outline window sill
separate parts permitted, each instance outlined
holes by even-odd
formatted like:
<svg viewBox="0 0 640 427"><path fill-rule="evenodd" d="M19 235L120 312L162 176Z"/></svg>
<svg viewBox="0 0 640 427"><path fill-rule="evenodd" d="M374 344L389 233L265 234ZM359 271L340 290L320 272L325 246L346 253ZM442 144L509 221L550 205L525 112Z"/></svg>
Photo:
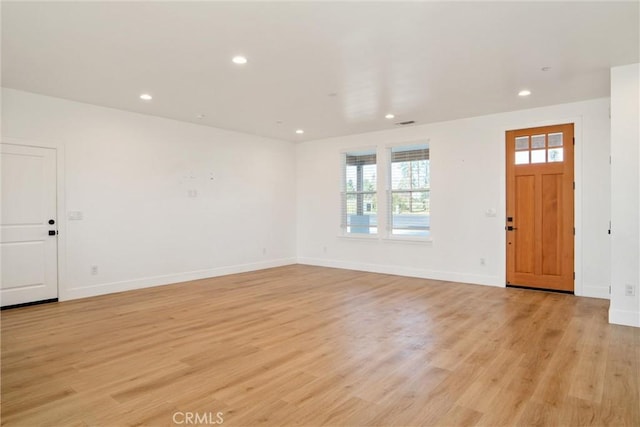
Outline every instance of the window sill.
<svg viewBox="0 0 640 427"><path fill-rule="evenodd" d="M380 238L381 237L377 234L354 233L350 234L342 234L338 235L338 238L350 239L359 240L379 240Z"/></svg>
<svg viewBox="0 0 640 427"><path fill-rule="evenodd" d="M433 239L431 236L425 237L398 236L397 236L387 236L382 239L389 242L401 243L420 244L425 244L430 245L433 243Z"/></svg>
<svg viewBox="0 0 640 427"><path fill-rule="evenodd" d="M343 239L350 240L373 241L379 241L402 244L433 245L433 239L431 236L427 237L396 236L383 236L376 234L341 234L336 237Z"/></svg>

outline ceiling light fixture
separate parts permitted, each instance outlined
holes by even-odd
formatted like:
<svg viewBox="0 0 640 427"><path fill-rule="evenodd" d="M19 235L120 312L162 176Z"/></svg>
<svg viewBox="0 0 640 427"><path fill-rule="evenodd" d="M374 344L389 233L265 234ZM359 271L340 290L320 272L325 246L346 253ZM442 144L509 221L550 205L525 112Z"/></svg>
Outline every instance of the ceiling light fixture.
<svg viewBox="0 0 640 427"><path fill-rule="evenodd" d="M147 101L148 101L152 100L152 96L150 94L146 93L140 95L140 99Z"/></svg>
<svg viewBox="0 0 640 427"><path fill-rule="evenodd" d="M385 117L387 119L391 119L395 118L395 115L390 113L388 114L386 114Z"/></svg>
<svg viewBox="0 0 640 427"><path fill-rule="evenodd" d="M294 132L297 134L304 134L304 130L300 129L299 129Z"/></svg>
<svg viewBox="0 0 640 427"><path fill-rule="evenodd" d="M551 67L547 66L544 67L543 68L542 66L541 71L546 72L551 70Z"/></svg>
<svg viewBox="0 0 640 427"><path fill-rule="evenodd" d="M236 64L242 65L247 63L247 58L243 56L236 56L232 58L232 62Z"/></svg>
<svg viewBox="0 0 640 427"><path fill-rule="evenodd" d="M524 89L526 90L522 90L517 94L521 97L525 97L531 95L531 92L532 91Z"/></svg>

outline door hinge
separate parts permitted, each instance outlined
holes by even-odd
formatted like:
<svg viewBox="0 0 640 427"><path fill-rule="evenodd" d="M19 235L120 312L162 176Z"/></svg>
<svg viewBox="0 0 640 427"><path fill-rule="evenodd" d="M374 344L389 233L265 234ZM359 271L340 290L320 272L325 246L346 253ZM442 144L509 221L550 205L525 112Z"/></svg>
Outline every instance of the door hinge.
<svg viewBox="0 0 640 427"><path fill-rule="evenodd" d="M573 227L573 234L575 237L575 227Z"/></svg>
<svg viewBox="0 0 640 427"><path fill-rule="evenodd" d="M575 145L575 137L573 137L573 145Z"/></svg>
<svg viewBox="0 0 640 427"><path fill-rule="evenodd" d="M576 187L575 184L575 180L573 183L573 189L574 191Z"/></svg>
<svg viewBox="0 0 640 427"><path fill-rule="evenodd" d="M573 272L573 278L575 281L575 272Z"/></svg>

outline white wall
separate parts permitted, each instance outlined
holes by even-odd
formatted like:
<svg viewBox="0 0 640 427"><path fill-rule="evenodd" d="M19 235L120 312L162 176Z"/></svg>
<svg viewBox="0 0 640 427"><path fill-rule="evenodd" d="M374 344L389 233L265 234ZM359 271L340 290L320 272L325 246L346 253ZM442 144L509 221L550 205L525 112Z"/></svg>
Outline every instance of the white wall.
<svg viewBox="0 0 640 427"><path fill-rule="evenodd" d="M610 137L609 98L589 101L364 134L308 142L297 145L297 234L298 262L303 263L500 286L505 285L505 130L574 121L576 141L576 295L608 298L610 270L608 223L609 219L609 141ZM341 151L375 146L382 155L389 144L428 140L431 145L431 215L433 242L417 243L340 237L340 207ZM489 209L497 209L498 217L487 217L484 212ZM384 196L384 187L379 187L380 197ZM484 258L487 264L481 265L480 258Z"/></svg>
<svg viewBox="0 0 640 427"><path fill-rule="evenodd" d="M64 156L63 214L73 211L82 211L84 219L79 222L58 218L63 234L59 251L63 267L59 281L60 299L68 299L286 264L295 262L295 149L291 143L95 106L8 89L2 89L2 136L20 139L27 143L54 144ZM90 275L91 265L98 265L98 275ZM188 190L197 190L197 197L188 197Z"/></svg>
<svg viewBox="0 0 640 427"><path fill-rule="evenodd" d="M60 282L60 298L67 299L291 263L298 262L501 286L505 283L504 188L504 130L565 122L576 123L576 294L607 298L610 281L609 210L609 98L303 143L299 145L53 98L3 88L2 136L57 145L65 155L64 212L81 211L85 218L79 222L60 218L63 269ZM339 237L340 151L371 146L383 150L388 144L429 140L432 156L432 211L433 241L429 244ZM498 217L485 217L486 209L497 209ZM99 275L90 275L90 265L99 265ZM198 198L186 197L190 189L198 190Z"/></svg>
<svg viewBox="0 0 640 427"><path fill-rule="evenodd" d="M612 68L611 81L611 152L612 159L611 196L612 225L611 274L612 291L609 316L610 322L620 324L640 327L640 214L640 175L639 171L640 163L640 64ZM634 287L635 295L626 297L625 288L628 284Z"/></svg>

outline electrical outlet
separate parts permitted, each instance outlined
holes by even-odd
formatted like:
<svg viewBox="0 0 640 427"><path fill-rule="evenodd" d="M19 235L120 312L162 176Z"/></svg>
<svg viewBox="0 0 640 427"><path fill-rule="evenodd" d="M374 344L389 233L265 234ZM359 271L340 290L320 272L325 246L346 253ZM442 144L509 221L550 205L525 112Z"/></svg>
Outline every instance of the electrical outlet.
<svg viewBox="0 0 640 427"><path fill-rule="evenodd" d="M262 254L265 255L266 255L267 251L266 247L263 247L262 250Z"/></svg>
<svg viewBox="0 0 640 427"><path fill-rule="evenodd" d="M327 247L325 246L323 246L323 253L326 254L327 252Z"/></svg>
<svg viewBox="0 0 640 427"><path fill-rule="evenodd" d="M625 296L635 296L635 286L634 286L630 284L626 284L625 287Z"/></svg>
<svg viewBox="0 0 640 427"><path fill-rule="evenodd" d="M482 266L486 265L486 261L485 258L480 258L480 265L484 265Z"/></svg>
<svg viewBox="0 0 640 427"><path fill-rule="evenodd" d="M98 266L96 265L92 265L90 271L91 271L91 275L97 275L98 273Z"/></svg>

